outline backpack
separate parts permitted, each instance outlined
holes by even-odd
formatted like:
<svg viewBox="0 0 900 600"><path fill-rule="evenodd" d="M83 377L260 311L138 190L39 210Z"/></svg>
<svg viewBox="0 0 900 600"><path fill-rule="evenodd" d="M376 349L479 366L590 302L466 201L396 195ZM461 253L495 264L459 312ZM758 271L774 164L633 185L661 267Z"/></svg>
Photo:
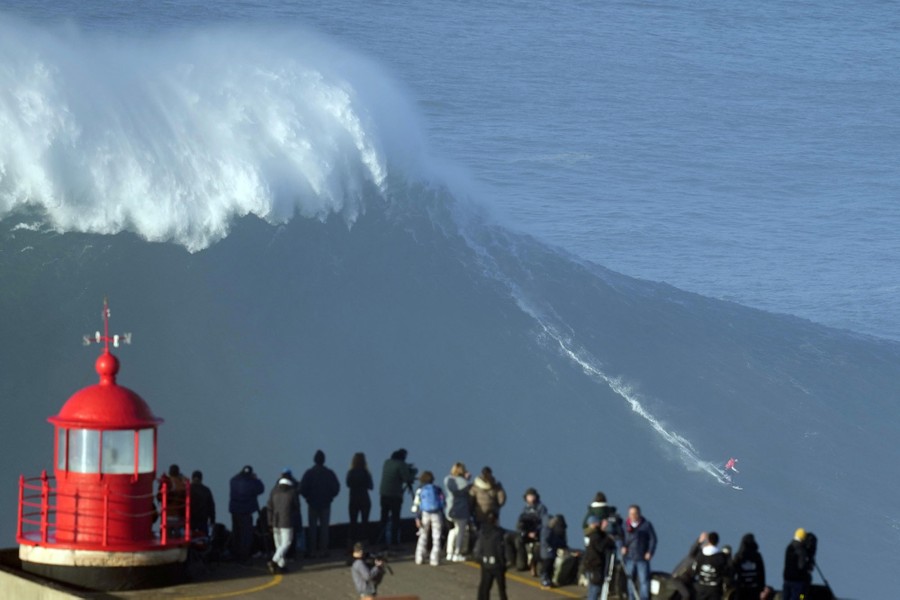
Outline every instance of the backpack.
<svg viewBox="0 0 900 600"><path fill-rule="evenodd" d="M420 507L423 512L432 513L443 511L444 506L444 497L442 492L438 487L433 484L427 484L420 489Z"/></svg>

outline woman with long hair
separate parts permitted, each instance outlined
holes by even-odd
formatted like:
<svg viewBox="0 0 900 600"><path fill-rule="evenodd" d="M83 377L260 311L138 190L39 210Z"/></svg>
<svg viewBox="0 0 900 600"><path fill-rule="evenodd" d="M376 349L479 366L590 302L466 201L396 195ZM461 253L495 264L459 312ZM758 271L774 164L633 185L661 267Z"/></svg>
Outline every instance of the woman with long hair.
<svg viewBox="0 0 900 600"><path fill-rule="evenodd" d="M373 479L368 469L365 454L359 451L353 455L350 468L346 476L346 484L349 491L349 540L351 544L358 541L357 521L361 519L363 532L367 529L371 507L371 502L368 491L373 489Z"/></svg>

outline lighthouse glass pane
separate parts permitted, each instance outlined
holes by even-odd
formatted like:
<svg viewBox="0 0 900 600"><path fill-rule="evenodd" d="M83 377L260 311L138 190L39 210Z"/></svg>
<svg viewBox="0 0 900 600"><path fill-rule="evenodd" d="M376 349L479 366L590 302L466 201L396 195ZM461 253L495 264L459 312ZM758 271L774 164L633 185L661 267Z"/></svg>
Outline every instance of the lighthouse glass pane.
<svg viewBox="0 0 900 600"><path fill-rule="evenodd" d="M116 430L112 431L103 431L103 437L102 472L112 474L129 474L134 473L134 430Z"/></svg>
<svg viewBox="0 0 900 600"><path fill-rule="evenodd" d="M60 428L57 431L57 441L58 445L57 452L57 468L60 470L65 470L66 464L66 429Z"/></svg>
<svg viewBox="0 0 900 600"><path fill-rule="evenodd" d="M139 431L138 468L138 473L150 473L154 472L154 430L151 428L147 429L143 429Z"/></svg>
<svg viewBox="0 0 900 600"><path fill-rule="evenodd" d="M69 470L73 472L86 473L99 473L100 446L100 432L96 430L80 429L70 429L69 434Z"/></svg>

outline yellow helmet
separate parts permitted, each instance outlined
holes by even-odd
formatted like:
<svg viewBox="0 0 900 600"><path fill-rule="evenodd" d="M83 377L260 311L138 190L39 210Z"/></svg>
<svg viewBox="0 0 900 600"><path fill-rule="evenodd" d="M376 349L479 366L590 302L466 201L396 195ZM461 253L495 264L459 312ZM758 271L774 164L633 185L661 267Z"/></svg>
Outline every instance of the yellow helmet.
<svg viewBox="0 0 900 600"><path fill-rule="evenodd" d="M797 528L795 532L794 537L795 540L799 541L803 541L806 537L806 533L805 529L801 528Z"/></svg>

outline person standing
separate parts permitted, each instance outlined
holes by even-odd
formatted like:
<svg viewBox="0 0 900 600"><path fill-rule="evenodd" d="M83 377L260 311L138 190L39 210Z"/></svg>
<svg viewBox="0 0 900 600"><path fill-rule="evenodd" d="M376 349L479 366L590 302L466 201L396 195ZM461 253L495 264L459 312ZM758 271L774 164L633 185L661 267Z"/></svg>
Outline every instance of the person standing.
<svg viewBox="0 0 900 600"><path fill-rule="evenodd" d="M738 550L732 560L732 573L735 589L733 600L758 600L765 587L765 566L753 534L748 533L743 536Z"/></svg>
<svg viewBox="0 0 900 600"><path fill-rule="evenodd" d="M506 494L501 483L494 478L491 467L485 466L479 476L475 478L474 484L470 489L470 496L473 500L473 513L477 524L481 527L487 514L492 513L499 519L500 510L506 501Z"/></svg>
<svg viewBox="0 0 900 600"><path fill-rule="evenodd" d="M345 482L349 492L349 540L351 544L359 540L360 536L357 530L357 522L361 520L363 531L367 531L371 507L371 501L368 492L373 489L373 479L368 469L365 454L357 451L352 457L350 469L347 473Z"/></svg>
<svg viewBox="0 0 900 600"><path fill-rule="evenodd" d="M415 555L415 563L423 565L430 538L431 548L429 561L432 566L438 566L439 562L443 519L443 512L445 505L444 495L441 489L434 484L434 477L432 472L425 470L420 477L420 486L416 491L413 502L412 511L416 516L416 525L419 532Z"/></svg>
<svg viewBox="0 0 900 600"><path fill-rule="evenodd" d="M716 532L709 532L699 554L692 565L693 587L696 600L719 600L723 598L725 582L729 580L729 560L725 553L718 547L719 537Z"/></svg>
<svg viewBox="0 0 900 600"><path fill-rule="evenodd" d="M495 580L497 583L500 600L507 600L505 575L507 560L506 554L505 533L497 524L497 514L492 512L487 512L483 517L481 530L474 548L474 557L481 567L481 577L477 596L478 600L489 600L491 588Z"/></svg>
<svg viewBox="0 0 900 600"><path fill-rule="evenodd" d="M406 450L401 448L392 453L391 457L384 462L380 486L381 522L385 543L389 545L399 543L400 515L404 491L407 487L410 490L415 478L415 471L406 461L408 455Z"/></svg>
<svg viewBox="0 0 900 600"><path fill-rule="evenodd" d="M642 516L640 507L636 504L629 507L628 518L625 524L624 544L621 551L623 558L626 576L632 582L636 572L640 586L640 600L650 600L650 562L657 546L657 538L652 524ZM629 584L629 597L634 600L633 585Z"/></svg>
<svg viewBox="0 0 900 600"><path fill-rule="evenodd" d="M303 527L301 508L299 483L293 475L291 468L284 467L278 479L286 478L290 481L293 487L293 491L297 499L296 505L293 509L292 517L293 533L290 545L285 555L287 559L292 560L296 559L298 544L301 542Z"/></svg>
<svg viewBox="0 0 900 600"><path fill-rule="evenodd" d="M230 479L229 511L232 517L232 551L236 559L240 562L245 562L249 560L251 554L253 542L253 515L259 511L258 496L264 492L265 486L259 479L251 466L247 465L236 475Z"/></svg>
<svg viewBox="0 0 900 600"><path fill-rule="evenodd" d="M814 565L805 543L807 534L803 528L798 528L795 532L793 539L786 549L783 576L784 580L782 594L782 600L798 600L805 596L812 579L812 572Z"/></svg>
<svg viewBox="0 0 900 600"><path fill-rule="evenodd" d="M268 525L272 530L275 548L274 554L267 564L270 573L283 572L285 567L285 557L291 546L294 535L295 514L299 509L299 501L294 482L288 476L282 476L270 493L267 505L267 513Z"/></svg>
<svg viewBox="0 0 900 600"><path fill-rule="evenodd" d="M317 450L314 456L314 466L307 470L301 479L300 486L300 491L308 506L308 553L327 557L329 548L330 506L340 489L340 484L334 472L325 466L325 453L321 450Z"/></svg>
<svg viewBox="0 0 900 600"><path fill-rule="evenodd" d="M188 480L181 472L178 464L171 464L167 474L163 474L159 480L159 488L156 498L162 504L165 498L166 525L169 536L180 537L184 535L185 520Z"/></svg>
<svg viewBox="0 0 900 600"><path fill-rule="evenodd" d="M471 474L467 471L464 463L458 462L452 466L449 474L444 479L444 488L446 492L446 517L453 523L453 527L448 533L446 553L446 560L452 562L463 562L463 544L465 540L465 535L471 514L469 504L469 495Z"/></svg>
<svg viewBox="0 0 900 600"><path fill-rule="evenodd" d="M588 508L582 523L586 544L591 531L588 525L588 520L590 516L595 516L601 521L606 520L607 524L604 531L616 539L621 539L621 531L620 520L615 506L608 504L606 496L602 491L598 491Z"/></svg>
<svg viewBox="0 0 900 600"><path fill-rule="evenodd" d="M209 536L212 527L215 523L215 503L211 490L203 484L203 475L201 471L197 470L192 472L190 488L190 526L192 532L199 532L205 536Z"/></svg>
<svg viewBox="0 0 900 600"><path fill-rule="evenodd" d="M588 600L598 600L604 583L610 570L610 561L614 559L616 545L615 540L605 531L609 522L593 514L587 516L585 521L587 537L587 541L583 564L585 573L588 579Z"/></svg>

